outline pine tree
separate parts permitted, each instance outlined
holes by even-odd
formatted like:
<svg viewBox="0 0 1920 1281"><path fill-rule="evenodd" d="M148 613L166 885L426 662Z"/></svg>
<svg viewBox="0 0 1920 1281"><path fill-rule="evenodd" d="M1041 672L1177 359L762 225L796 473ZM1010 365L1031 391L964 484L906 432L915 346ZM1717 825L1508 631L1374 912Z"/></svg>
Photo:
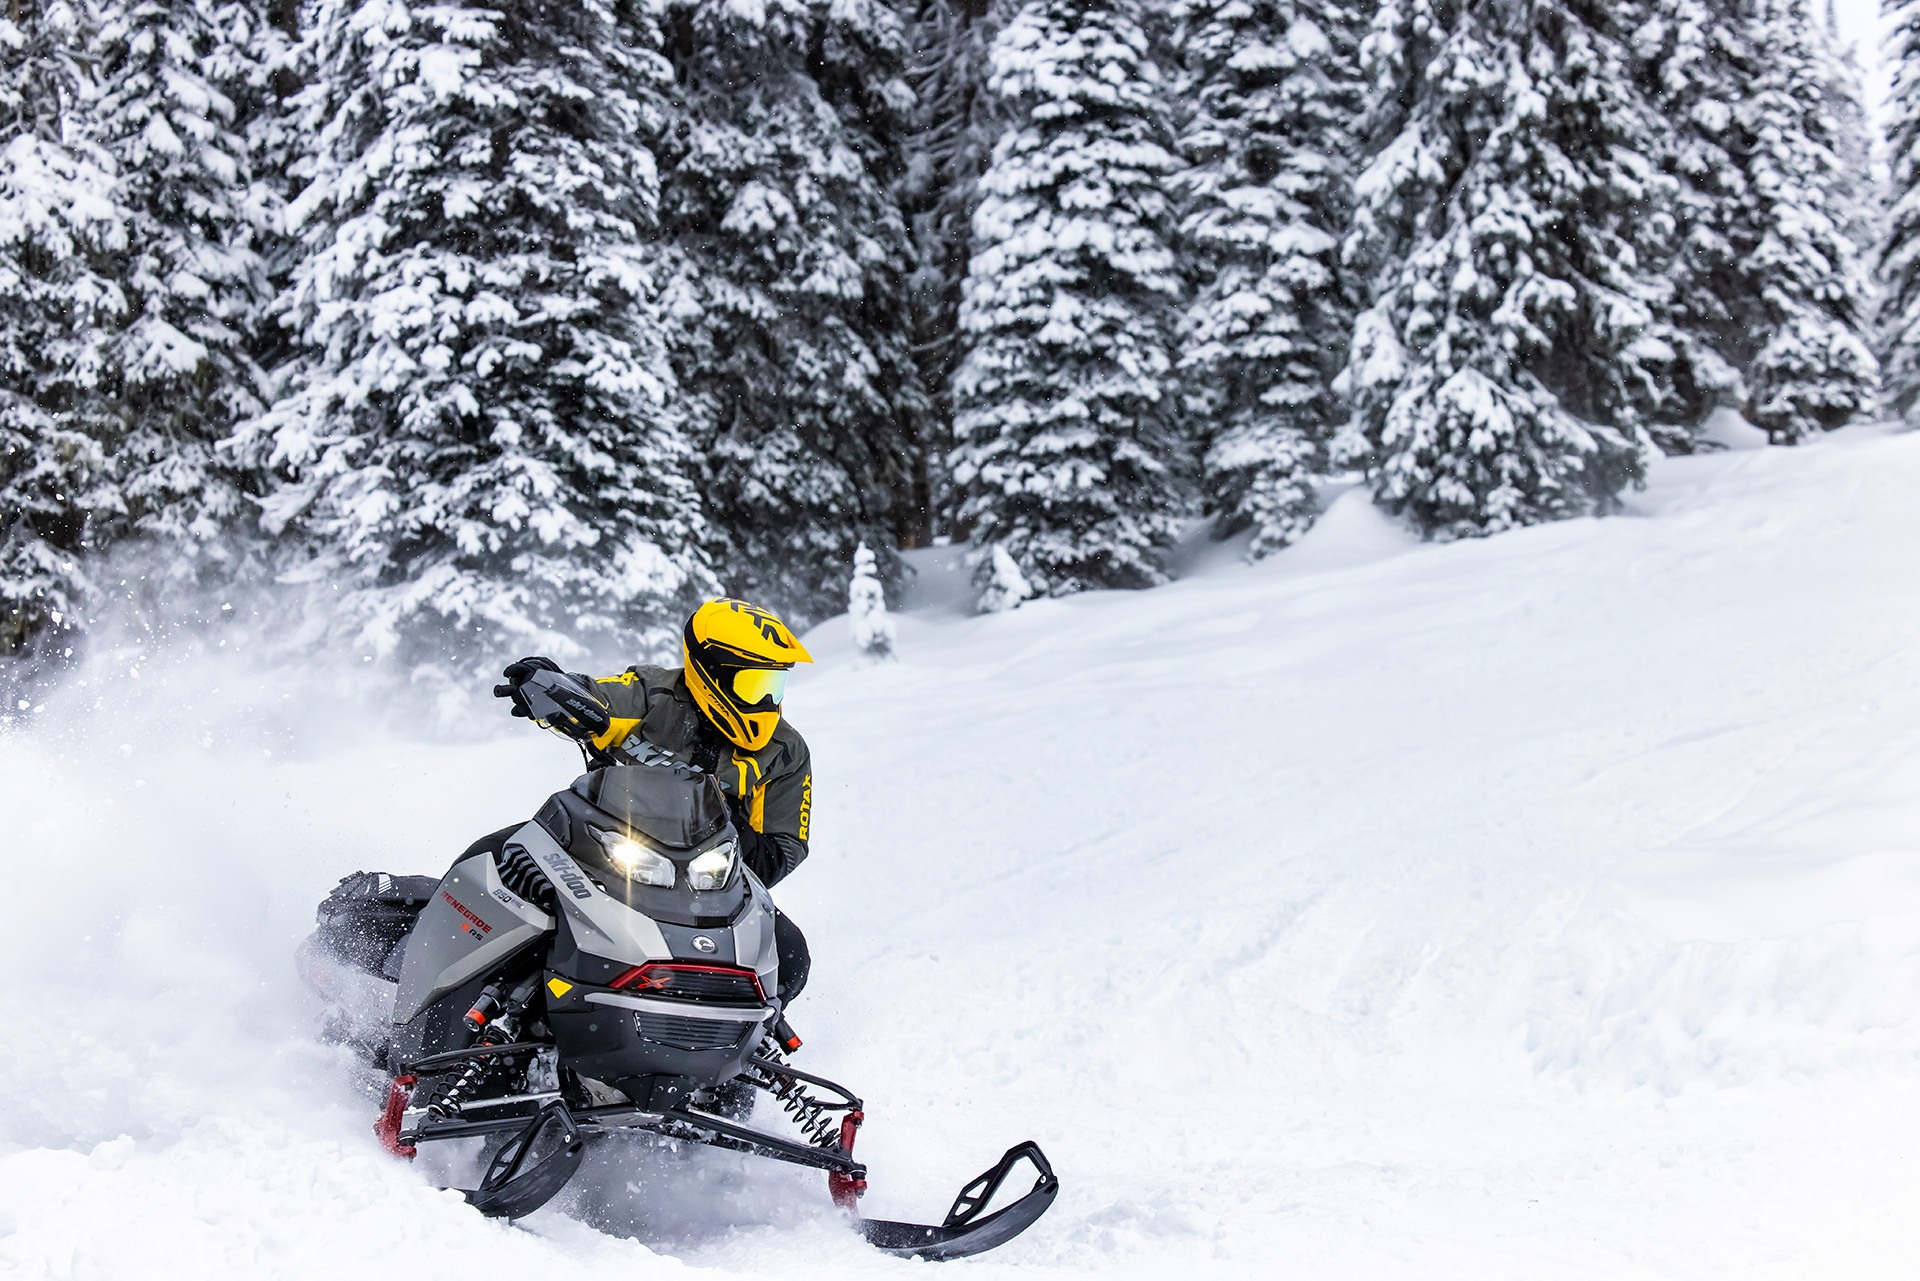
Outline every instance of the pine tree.
<svg viewBox="0 0 1920 1281"><path fill-rule="evenodd" d="M1177 171L1170 115L1135 7L1126 1L1088 7L1071 0L1030 0L993 41L990 88L1017 112L1018 123L997 143L973 226L974 250L959 320L968 350L954 380L957 444L952 464L963 524L972 530L977 582L988 589L998 554L1010 555L1030 591L1055 597L1097 587L1145 587L1165 581L1159 553L1170 543L1182 505L1170 422L1172 329L1179 288L1170 240L1169 177Z"/></svg>
<svg viewBox="0 0 1920 1281"><path fill-rule="evenodd" d="M1814 31L1817 66L1825 108L1835 127L1834 153L1838 162L1836 195L1844 232L1855 253L1861 275L1873 286L1871 274L1864 266L1884 241L1885 192L1877 172L1880 160L1878 131L1866 107L1862 70L1856 47L1841 33L1834 0L1824 0L1820 20Z"/></svg>
<svg viewBox="0 0 1920 1281"><path fill-rule="evenodd" d="M626 650L664 647L678 614L712 582L694 547L703 534L679 426L671 412L645 235L656 205L650 140L663 125L658 52L625 41L606 3L409 8L394 0L324 0L310 10L314 81L299 97L314 149L309 184L293 206L305 249L283 309L301 344L281 399L243 438L255 459L279 473L265 521L293 545L296 570L341 594L340 620L366 646L389 650L411 636L458 658L470 644L562 643L564 637L616 636Z"/></svg>
<svg viewBox="0 0 1920 1281"><path fill-rule="evenodd" d="M89 140L85 126L94 87L81 59L92 34L85 9L55 0L0 11L0 656L72 647L56 638L82 628L95 593L83 561L98 548L100 525L122 510L104 467L118 429L111 406L111 366L106 339L125 313L125 297L101 265L124 241L123 220L113 198L111 159Z"/></svg>
<svg viewBox="0 0 1920 1281"><path fill-rule="evenodd" d="M886 610L883 587L878 574L874 553L863 543L857 548L849 590L849 619L851 635L857 649L871 660L885 660L893 657L896 635L895 623Z"/></svg>
<svg viewBox="0 0 1920 1281"><path fill-rule="evenodd" d="M245 479L217 448L238 422L261 412L266 376L253 360L249 336L261 330L269 295L266 269L256 244L256 211L262 202L234 95L248 91L254 23L242 6L195 0L125 0L106 6L98 42L103 90L96 113L101 144L117 161L116 195L127 216L128 252L118 274L130 296L131 321L116 338L115 363L125 431L114 460L128 526L174 553L163 565L169 577L191 576L204 560L223 561L231 552L221 537L250 515Z"/></svg>
<svg viewBox="0 0 1920 1281"><path fill-rule="evenodd" d="M1459 537L1607 509L1624 486L1637 480L1648 443L1638 411L1662 376L1658 353L1640 345L1662 290L1644 263L1666 188L1643 149L1659 125L1634 88L1610 5L1594 0L1526 6L1503 0L1388 0L1377 17L1365 51L1373 80L1373 159L1357 182L1356 228L1344 253L1370 281L1371 305L1357 319L1345 383L1356 404L1353 423L1340 442L1343 457L1369 466L1376 500L1436 538Z"/></svg>
<svg viewBox="0 0 1920 1281"><path fill-rule="evenodd" d="M953 446L951 381L963 351L958 330L958 318L971 250L971 222L978 203L978 184L1007 121L1003 101L987 91L989 48L1005 14L990 0L920 0L908 28L912 51L907 77L915 95L908 165L899 185L899 197L914 243L914 267L909 283L914 348L932 407L928 438L929 500L939 532L951 525L953 500L943 464Z"/></svg>
<svg viewBox="0 0 1920 1281"><path fill-rule="evenodd" d="M1887 293L1883 347L1889 399L1894 410L1911 421L1920 409L1920 0L1884 0L1884 12L1894 27L1892 56L1893 86L1885 108L1890 152L1891 186L1886 238L1878 262Z"/></svg>
<svg viewBox="0 0 1920 1281"><path fill-rule="evenodd" d="M1219 537L1252 527L1252 559L1294 542L1317 514L1313 477L1325 468L1327 443L1344 410L1331 387L1343 366L1354 313L1339 276L1338 244L1349 220L1353 121L1359 109L1358 15L1345 0L1182 0L1173 9L1184 72L1179 98L1194 110L1180 140L1185 159L1183 241L1198 288L1189 307L1178 365L1187 407L1203 457L1201 488Z"/></svg>
<svg viewBox="0 0 1920 1281"><path fill-rule="evenodd" d="M1035 595L1014 559L1001 544L995 543L986 548L983 562L985 585L979 599L979 610L983 613L1005 612L1015 608Z"/></svg>
<svg viewBox="0 0 1920 1281"><path fill-rule="evenodd" d="M1831 42L1802 0L1663 0L1640 40L1660 110L1674 126L1669 167L1679 180L1670 305L1663 309L1677 353L1678 420L1695 423L1716 403L1733 404L1778 442L1791 443L1865 413L1875 400L1878 370L1863 337L1870 295L1855 239L1866 236L1873 193L1865 175L1851 170L1868 156L1857 95Z"/></svg>
<svg viewBox="0 0 1920 1281"><path fill-rule="evenodd" d="M905 281L911 266L906 227L890 194L911 94L898 76L904 49L898 16L876 0L817 5L798 0L743 7L724 0L677 0L668 7L668 53L677 73L679 124L663 164L662 222L675 264L670 285L672 356L702 468L717 567L730 593L773 604L797 624L840 612L854 549L864 538L889 566L894 542L922 527L913 481L928 407L910 348Z"/></svg>

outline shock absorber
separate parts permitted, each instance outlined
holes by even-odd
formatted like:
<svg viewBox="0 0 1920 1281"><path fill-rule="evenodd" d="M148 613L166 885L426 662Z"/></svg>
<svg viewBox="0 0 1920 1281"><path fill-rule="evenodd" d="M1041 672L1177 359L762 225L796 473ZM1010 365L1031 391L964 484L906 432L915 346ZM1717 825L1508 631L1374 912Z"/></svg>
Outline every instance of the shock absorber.
<svg viewBox="0 0 1920 1281"><path fill-rule="evenodd" d="M801 1081L780 1071L759 1067L757 1085L773 1097L813 1145L825 1148L837 1146L840 1136L840 1125L830 1113L831 1105L826 1101L808 1095ZM763 1058L776 1066L781 1063L776 1046L769 1042L763 1044Z"/></svg>
<svg viewBox="0 0 1920 1281"><path fill-rule="evenodd" d="M503 979L486 985L462 1021L478 1034L473 1048L480 1049L511 1043L517 1035L517 1017L532 994L536 976L529 976L509 992ZM479 1086L491 1065L490 1056L478 1056L466 1061L455 1078L427 1108L429 1114L439 1119L451 1119L468 1095Z"/></svg>

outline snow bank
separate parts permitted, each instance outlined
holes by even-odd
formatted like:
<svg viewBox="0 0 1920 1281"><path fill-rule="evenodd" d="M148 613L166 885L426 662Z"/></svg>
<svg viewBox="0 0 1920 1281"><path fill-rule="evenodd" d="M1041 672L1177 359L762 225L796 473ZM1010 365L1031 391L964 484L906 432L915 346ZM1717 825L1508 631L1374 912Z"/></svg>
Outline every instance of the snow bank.
<svg viewBox="0 0 1920 1281"><path fill-rule="evenodd" d="M1099 593L980 618L954 611L930 561L894 665L856 665L842 619L806 637L820 664L795 683L789 707L816 750L815 856L779 894L815 942L815 977L799 1015L806 1063L867 1095L873 1214L936 1217L958 1184L1018 1138L1041 1140L1066 1184L1051 1216L969 1275L1496 1277L1905 1275L1920 1241L1912 1154L1920 1133L1920 436L1851 431L1812 447L1666 461L1626 514L1444 546L1412 544L1355 495L1341 499L1304 543L1255 567L1200 556L1191 577L1147 594ZM573 772L565 745L488 718L452 744L277 692L268 676L199 667L127 678L97 671L0 744L0 794L14 818L0 946L26 1011L0 1075L0 1266L24 1277L433 1275L473 1266L643 1278L697 1269L767 1276L907 1274L837 1229L814 1176L714 1154L633 1153L633 1179L606 1164L571 1203L511 1228L484 1222L373 1146L368 1102L337 1055L315 1045L286 958L319 895L347 870L437 870L471 837L525 814Z"/></svg>

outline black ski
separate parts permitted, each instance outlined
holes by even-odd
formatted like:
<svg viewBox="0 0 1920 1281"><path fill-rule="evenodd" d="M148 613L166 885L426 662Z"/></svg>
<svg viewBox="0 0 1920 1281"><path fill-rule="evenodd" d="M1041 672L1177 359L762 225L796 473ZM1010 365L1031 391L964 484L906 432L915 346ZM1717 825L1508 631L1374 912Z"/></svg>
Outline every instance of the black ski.
<svg viewBox="0 0 1920 1281"><path fill-rule="evenodd" d="M962 1190L945 1220L938 1226L873 1219L860 1219L860 1229L868 1242L892 1255L938 1260L960 1258L990 1250L1014 1238L1039 1219L1051 1205L1059 1189L1059 1181L1038 1145L1031 1141L1012 1147L996 1165L976 1178ZM1028 1160L1039 1174L1033 1189L1009 1206L990 1214L981 1214L1019 1161Z"/></svg>

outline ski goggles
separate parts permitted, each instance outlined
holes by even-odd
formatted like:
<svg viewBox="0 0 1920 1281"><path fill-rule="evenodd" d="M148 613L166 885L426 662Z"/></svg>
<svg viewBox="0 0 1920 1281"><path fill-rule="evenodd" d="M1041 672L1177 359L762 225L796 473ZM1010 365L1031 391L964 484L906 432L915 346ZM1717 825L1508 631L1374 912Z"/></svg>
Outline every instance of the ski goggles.
<svg viewBox="0 0 1920 1281"><path fill-rule="evenodd" d="M737 671L732 678L733 693L744 707L752 708L769 699L775 707L783 700L790 672L785 669L748 668Z"/></svg>

